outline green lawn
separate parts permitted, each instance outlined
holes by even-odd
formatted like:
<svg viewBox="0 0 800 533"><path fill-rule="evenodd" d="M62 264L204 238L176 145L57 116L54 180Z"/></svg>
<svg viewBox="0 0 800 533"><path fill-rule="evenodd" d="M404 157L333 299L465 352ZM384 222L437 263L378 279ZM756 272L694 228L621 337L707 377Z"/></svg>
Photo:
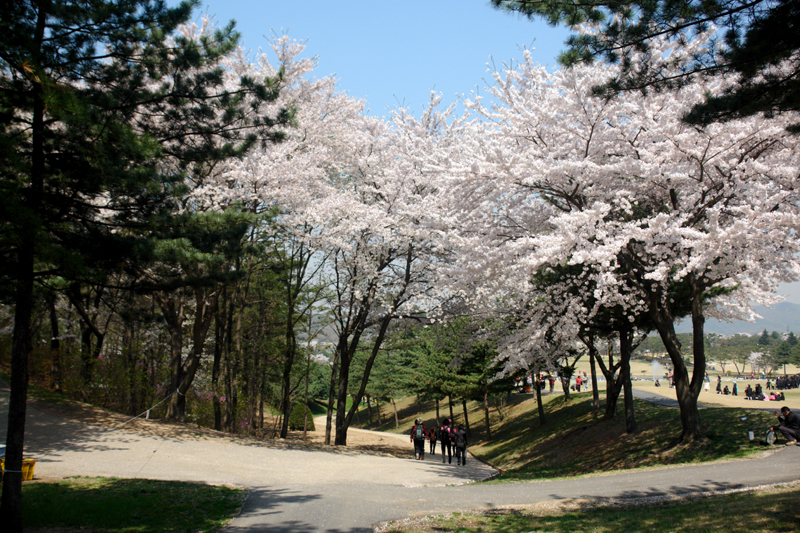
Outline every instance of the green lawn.
<svg viewBox="0 0 800 533"><path fill-rule="evenodd" d="M79 528L81 532L105 533L218 532L240 510L246 496L246 490L193 483L134 479L96 478L70 478L59 482L23 484L23 519L26 529L41 528Z"/></svg>
<svg viewBox="0 0 800 533"><path fill-rule="evenodd" d="M564 508L553 508L545 504L527 509L497 509L481 512L456 513L429 517L408 519L389 524L380 531L396 533L428 533L441 532L474 533L567 533L579 532L611 533L630 532L667 533L677 532L688 533L733 532L766 533L796 532L800 527L800 484L764 490L686 498L663 502L649 500L633 504L594 506L569 505Z"/></svg>
<svg viewBox="0 0 800 533"><path fill-rule="evenodd" d="M626 434L622 396L619 400L617 415L613 420L603 420L605 394L601 394L601 411L594 412L591 405L591 393L573 393L568 403L561 394L543 395L546 424L541 426L535 400L531 394L513 394L501 408L503 415L493 406L490 411L492 439L488 438L482 406L479 402L468 402L468 417L471 427L469 448L472 453L502 470L504 474L492 483L570 476L656 466L703 462L742 457L764 449L759 443L765 429L776 422L774 415L759 410L735 407L719 407L700 409L700 415L705 438L687 445L675 444L681 430L679 411L634 399L634 409L639 428L633 435ZM429 425L434 424L435 408L432 402L421 402L411 397L397 402L400 428L395 430L393 412L384 405L383 424L371 426L376 429L407 433L418 415ZM465 421L460 403L453 412L458 423ZM440 406L440 417L450 416L443 402ZM746 435L752 429L757 439L751 442Z"/></svg>
<svg viewBox="0 0 800 533"><path fill-rule="evenodd" d="M764 449L758 440L766 427L775 423L775 417L765 412L735 408L703 408L700 413L705 438L687 445L676 443L676 436L681 432L677 409L667 408L636 400L634 409L639 428L635 434L626 434L623 409L613 420L602 420L602 413L594 413L591 408L591 393L581 393L565 404L562 397L551 398L545 405L546 425L540 425L536 409L530 409L509 417L495 426L491 440L483 438L469 449L476 455L503 469L505 474L499 480L512 481L558 477L645 467L704 462L741 457ZM758 438L751 442L746 434L752 429Z"/></svg>

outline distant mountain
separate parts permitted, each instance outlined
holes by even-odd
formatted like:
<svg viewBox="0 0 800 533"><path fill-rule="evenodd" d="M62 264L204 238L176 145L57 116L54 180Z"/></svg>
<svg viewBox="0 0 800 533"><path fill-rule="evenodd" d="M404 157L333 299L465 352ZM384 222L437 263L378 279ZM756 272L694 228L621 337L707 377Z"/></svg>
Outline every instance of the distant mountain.
<svg viewBox="0 0 800 533"><path fill-rule="evenodd" d="M760 333L765 329L770 333L774 331L781 332L792 331L796 333L800 332L800 305L786 302L782 302L771 308L767 308L760 306L753 306L757 313L764 317L754 322L739 321L733 322L723 322L712 319L706 320L705 333L715 333L723 335L732 335L739 333L755 334ZM685 320L676 326L676 332L680 333L691 332L691 320Z"/></svg>

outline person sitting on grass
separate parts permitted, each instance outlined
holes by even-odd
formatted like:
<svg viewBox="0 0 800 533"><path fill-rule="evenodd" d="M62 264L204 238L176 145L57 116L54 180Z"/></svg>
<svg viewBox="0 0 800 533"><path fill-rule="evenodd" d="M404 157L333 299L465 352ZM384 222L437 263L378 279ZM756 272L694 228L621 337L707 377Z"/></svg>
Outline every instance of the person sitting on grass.
<svg viewBox="0 0 800 533"><path fill-rule="evenodd" d="M772 427L772 431L780 431L787 440L786 446L796 444L800 435L800 417L790 411L789 407L785 406L781 408L781 412L775 411L774 412L781 424Z"/></svg>

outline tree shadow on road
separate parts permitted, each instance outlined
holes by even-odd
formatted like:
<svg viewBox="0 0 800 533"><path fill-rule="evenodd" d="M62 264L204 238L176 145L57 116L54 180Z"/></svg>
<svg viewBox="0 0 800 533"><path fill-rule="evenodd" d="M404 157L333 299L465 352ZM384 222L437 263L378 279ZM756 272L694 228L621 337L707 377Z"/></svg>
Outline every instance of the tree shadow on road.
<svg viewBox="0 0 800 533"><path fill-rule="evenodd" d="M270 532L315 533L319 531L320 514L324 517L325 510L322 494L308 494L296 490L261 488L251 490L243 508L239 515L227 526L223 529L221 533L255 533ZM297 513L283 508L291 505L307 505L307 513L310 521L296 520L281 520L277 515L288 513L297 517ZM373 531L370 527L359 527L355 528L337 528L325 529L326 532L337 533L365 533Z"/></svg>

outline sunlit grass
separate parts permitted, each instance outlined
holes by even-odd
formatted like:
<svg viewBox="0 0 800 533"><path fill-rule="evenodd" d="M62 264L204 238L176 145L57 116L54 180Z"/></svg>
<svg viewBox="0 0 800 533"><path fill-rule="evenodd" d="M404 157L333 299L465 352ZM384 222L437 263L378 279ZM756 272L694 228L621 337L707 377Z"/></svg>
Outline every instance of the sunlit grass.
<svg viewBox="0 0 800 533"><path fill-rule="evenodd" d="M778 533L798 531L800 523L800 508L796 505L800 498L800 485L740 493L689 497L673 501L659 502L650 501L628 504L593 507L569 506L565 509L553 509L545 505L527 509L496 509L483 512L457 513L400 521L381 531L397 533L422 533L445 532L472 533L570 533L578 531L589 531L599 533L639 532L656 533L700 533L724 531L746 531L750 533Z"/></svg>

